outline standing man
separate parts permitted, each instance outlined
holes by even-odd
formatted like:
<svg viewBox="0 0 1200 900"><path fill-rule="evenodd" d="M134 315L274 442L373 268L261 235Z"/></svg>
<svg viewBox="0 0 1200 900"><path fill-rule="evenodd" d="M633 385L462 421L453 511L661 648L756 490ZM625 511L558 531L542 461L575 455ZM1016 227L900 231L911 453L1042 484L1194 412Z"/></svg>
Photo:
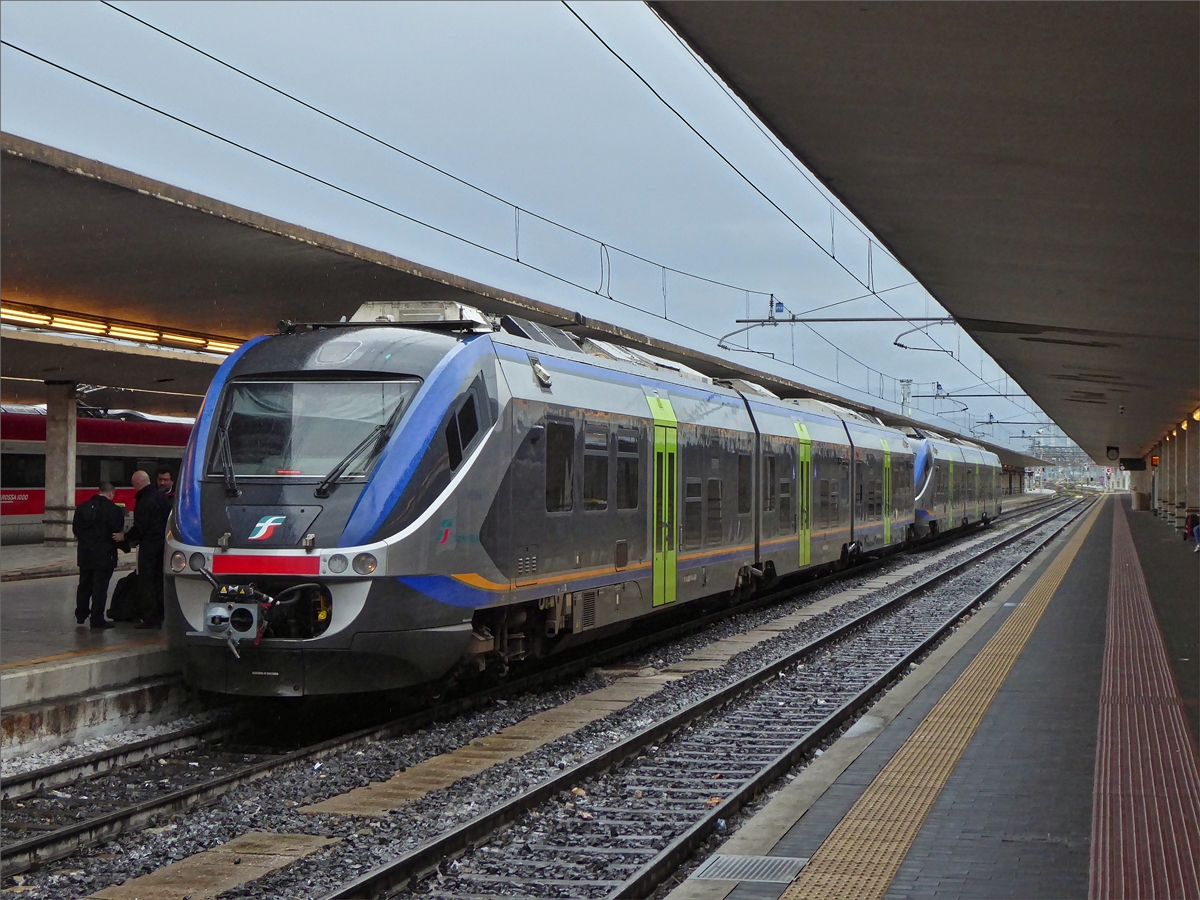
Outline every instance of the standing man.
<svg viewBox="0 0 1200 900"><path fill-rule="evenodd" d="M77 559L80 575L77 591L76 620L81 626L89 616L89 603L92 629L112 628L113 624L105 619L109 583L117 563L117 545L113 535L124 527L124 513L113 501L115 490L110 482L100 484L99 492L76 508L72 522L72 530L77 540Z"/></svg>
<svg viewBox="0 0 1200 900"><path fill-rule="evenodd" d="M173 502L175 493L174 486L174 477L171 469L162 465L156 471L156 486L160 492Z"/></svg>
<svg viewBox="0 0 1200 900"><path fill-rule="evenodd" d="M161 628L164 615L164 571L165 535L168 517L171 511L171 501L152 484L146 472L139 470L132 475L131 483L135 491L134 525L127 533L115 532L112 539L121 542L121 549L129 553L130 542L137 542L139 547L138 562L138 580L142 602L143 616L138 628Z"/></svg>

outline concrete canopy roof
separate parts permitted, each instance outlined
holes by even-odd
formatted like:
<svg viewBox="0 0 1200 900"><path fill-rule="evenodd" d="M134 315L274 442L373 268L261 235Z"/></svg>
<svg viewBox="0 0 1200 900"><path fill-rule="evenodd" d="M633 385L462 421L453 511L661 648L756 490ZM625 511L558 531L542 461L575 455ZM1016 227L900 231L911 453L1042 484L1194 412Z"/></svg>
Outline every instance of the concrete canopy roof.
<svg viewBox="0 0 1200 900"><path fill-rule="evenodd" d="M1111 445L1127 457L1140 455L1200 405L1200 9L1197 3L981 3L761 2L687 3L670 0L651 4L810 169L859 216L972 336L1087 453L1100 462Z"/></svg>
<svg viewBox="0 0 1200 900"><path fill-rule="evenodd" d="M754 380L783 397L814 397L863 410L893 424L925 425L887 411L854 404L799 384L544 303L446 273L6 133L0 154L0 181L4 199L0 229L0 268L4 301L240 340L275 331L280 319L307 322L335 321L370 300L458 300L493 314L511 314L570 329L574 333L635 347L664 359L686 364L713 378ZM138 349L122 342L6 327L0 330L0 354L6 402L40 402L37 380L72 381L111 388L87 397L94 404L169 414L194 414L220 359L210 354L155 347ZM1036 466L1043 461L981 441L1011 466Z"/></svg>

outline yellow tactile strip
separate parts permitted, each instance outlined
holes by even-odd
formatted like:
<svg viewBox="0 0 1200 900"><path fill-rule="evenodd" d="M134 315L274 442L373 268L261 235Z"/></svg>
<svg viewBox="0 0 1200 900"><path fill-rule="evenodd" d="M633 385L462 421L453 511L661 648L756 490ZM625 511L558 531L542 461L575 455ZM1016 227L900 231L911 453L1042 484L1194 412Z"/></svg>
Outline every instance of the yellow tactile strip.
<svg viewBox="0 0 1200 900"><path fill-rule="evenodd" d="M96 900L179 900L185 896L193 900L206 900L282 867L337 841L333 838L296 834L279 834L264 832L252 832L240 836L225 844L164 867L148 874L105 889L93 895Z"/></svg>
<svg viewBox="0 0 1200 900"><path fill-rule="evenodd" d="M660 672L650 669L645 675L618 669L607 670L609 674L627 675L605 688L575 698L564 705L534 715L495 734L475 740L469 745L429 759L398 773L386 781L374 783L302 808L303 812L380 817L435 790L447 788L459 780L528 753L661 690L667 684L693 672L711 670L727 663L732 657L824 612L902 579L934 563L937 557L908 565L876 578L857 588L848 589L748 631L727 637L698 649Z"/></svg>
<svg viewBox="0 0 1200 900"><path fill-rule="evenodd" d="M883 897L947 779L1052 598L1097 517L1102 504L1097 504L1086 520L993 637L941 699L833 831L794 882L785 891L780 900L873 900Z"/></svg>

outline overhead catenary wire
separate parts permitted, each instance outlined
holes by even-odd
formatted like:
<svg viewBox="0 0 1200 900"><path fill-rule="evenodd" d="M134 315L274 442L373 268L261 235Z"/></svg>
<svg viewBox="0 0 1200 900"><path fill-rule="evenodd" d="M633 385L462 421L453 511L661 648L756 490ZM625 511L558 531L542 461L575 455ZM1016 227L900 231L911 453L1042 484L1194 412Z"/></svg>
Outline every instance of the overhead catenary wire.
<svg viewBox="0 0 1200 900"><path fill-rule="evenodd" d="M559 0L562 4L604 48L638 79L649 91L751 188L800 232L857 282L870 291L869 296L873 296L898 315L903 315L884 298L874 291L872 285L864 281L847 266L838 259L835 252L833 217L835 212L839 212L833 204L829 204L831 213L831 245L829 250L790 215L711 142L680 112L655 89L644 76L606 41L566 0ZM932 335L922 331L938 349L948 354L963 368L974 376L975 372L961 360L961 335L958 353L945 349ZM868 235L868 246L872 242ZM674 29L667 29L674 35Z"/></svg>
<svg viewBox="0 0 1200 900"><path fill-rule="evenodd" d="M735 285L657 262L641 255L601 240L555 220L531 211L417 156L297 96L278 87L178 36L106 0L99 0L104 6L231 71L307 109L455 182L502 204L513 207L514 213L514 253L511 257L503 253L496 254L513 260L531 269L582 290L586 290L629 308L644 312L649 312L638 305L618 300L611 295L611 262L609 266L606 292L603 265L600 286L595 289L530 264L520 259L520 220L523 213L576 236L601 245L602 257L607 256L607 249L663 270L664 319L670 321L667 305L666 272L671 271L704 283L763 296L774 297L773 293ZM870 291L866 296L877 298L899 316L899 311L880 296L872 283L865 283L830 252L824 250L819 241L815 239L701 134L691 123L670 104L573 9L563 0L563 4L588 31L615 57L619 60L669 109L699 138L759 194L848 274ZM407 215L408 220L433 228L440 233L461 239L470 245L496 253L494 249L451 233ZM695 329L688 329L716 340L715 335ZM760 123L750 116L758 128L763 131ZM826 338L818 334L825 343L834 344ZM805 174L806 180L813 184L811 177ZM938 342L925 332L932 342ZM855 360L869 370L865 363ZM818 333L811 326L807 326L814 333ZM835 209L831 203L831 214ZM869 273L868 282L873 281ZM865 235L870 243L870 235Z"/></svg>
<svg viewBox="0 0 1200 900"><path fill-rule="evenodd" d="M568 286L602 296L626 308L645 314L655 314L639 305L612 297L609 250L662 269L664 318L684 330L714 340L717 336L668 317L666 282L668 272L727 289L742 290L761 296L772 296L769 292L744 288L656 262L636 253L614 246L554 220L535 213L465 180L256 77L132 14L106 1L105 6L122 15L341 126L346 128L495 201L512 207L514 211L514 249L511 255L406 213L199 125L7 41L4 45L125 100L300 176L439 234L498 257L517 262L526 268ZM521 259L520 224L522 214L533 217L566 232L599 244L601 258L600 284L594 288ZM895 286L837 303L874 296L904 286ZM794 369L820 378L827 377L793 362ZM833 342L814 331L821 340L843 353ZM847 353L848 357L871 372L871 367ZM860 279L838 262L841 267L862 283ZM845 386L857 393L859 389L851 385Z"/></svg>

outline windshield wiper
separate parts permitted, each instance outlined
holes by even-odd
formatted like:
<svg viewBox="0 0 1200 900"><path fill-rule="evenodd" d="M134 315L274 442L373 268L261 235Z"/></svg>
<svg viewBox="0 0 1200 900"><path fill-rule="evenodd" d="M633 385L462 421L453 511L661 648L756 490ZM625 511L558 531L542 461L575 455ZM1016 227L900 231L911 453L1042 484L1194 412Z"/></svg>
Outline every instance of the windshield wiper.
<svg viewBox="0 0 1200 900"><path fill-rule="evenodd" d="M340 461L338 462L314 489L314 496L320 498L330 497L329 488L342 477L348 467L368 446L374 443L371 453L371 457L378 455L384 447L399 418L404 403L401 401L386 422L374 427L370 433Z"/></svg>
<svg viewBox="0 0 1200 900"><path fill-rule="evenodd" d="M225 487L227 496L232 497L240 496L241 492L237 485L233 461L227 421L218 426L218 436Z"/></svg>

